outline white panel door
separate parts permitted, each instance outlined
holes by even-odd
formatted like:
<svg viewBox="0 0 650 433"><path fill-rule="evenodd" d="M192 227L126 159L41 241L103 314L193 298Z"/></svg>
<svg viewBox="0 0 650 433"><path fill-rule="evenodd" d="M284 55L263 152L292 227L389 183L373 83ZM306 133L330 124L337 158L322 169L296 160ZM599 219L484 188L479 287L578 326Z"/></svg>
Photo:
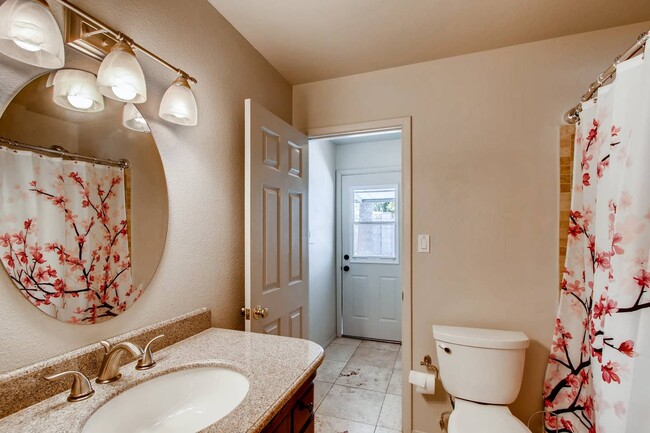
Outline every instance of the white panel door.
<svg viewBox="0 0 650 433"><path fill-rule="evenodd" d="M343 334L347 336L396 341L401 341L401 303L402 297L400 257L401 213L400 188L401 172L387 172L383 173L341 176L341 212L342 294Z"/></svg>
<svg viewBox="0 0 650 433"><path fill-rule="evenodd" d="M307 137L261 106L247 98L245 105L246 114L245 185L245 314L247 331L302 338L308 338L308 269L307 216L308 164Z"/></svg>

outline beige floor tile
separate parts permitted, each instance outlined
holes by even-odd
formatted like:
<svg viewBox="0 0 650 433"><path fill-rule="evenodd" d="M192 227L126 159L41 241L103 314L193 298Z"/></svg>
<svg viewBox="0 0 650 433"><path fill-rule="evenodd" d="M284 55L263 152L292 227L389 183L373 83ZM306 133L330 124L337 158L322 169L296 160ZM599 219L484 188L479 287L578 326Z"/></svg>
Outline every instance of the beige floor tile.
<svg viewBox="0 0 650 433"><path fill-rule="evenodd" d="M343 368L344 368L347 362L335 361L325 359L317 371L316 380L324 382L333 383L335 382Z"/></svg>
<svg viewBox="0 0 650 433"><path fill-rule="evenodd" d="M333 383L324 382L315 380L314 383L314 403L316 410L331 388Z"/></svg>
<svg viewBox="0 0 650 433"><path fill-rule="evenodd" d="M401 346L400 344L386 343L387 342L368 341L367 340L360 343L360 347L364 347L383 350L387 350L397 352L400 350Z"/></svg>
<svg viewBox="0 0 650 433"><path fill-rule="evenodd" d="M401 430L402 420L401 412L402 406L402 401L401 396L390 394L386 394L377 426L397 430Z"/></svg>
<svg viewBox="0 0 650 433"><path fill-rule="evenodd" d="M385 393L391 378L392 371L388 369L384 369L365 365L356 365L348 363L342 371L334 384L341 385L381 392Z"/></svg>
<svg viewBox="0 0 650 433"><path fill-rule="evenodd" d="M392 394L398 395L402 395L402 371L398 370L393 370L391 378L388 386L387 393Z"/></svg>
<svg viewBox="0 0 650 433"><path fill-rule="evenodd" d="M331 344L341 344L353 346L358 347L361 342L361 340L349 338L347 337L338 337L333 340Z"/></svg>
<svg viewBox="0 0 650 433"><path fill-rule="evenodd" d="M315 418L315 433L373 433L375 428L373 425L364 424L338 418L317 414Z"/></svg>
<svg viewBox="0 0 650 433"><path fill-rule="evenodd" d="M334 385L325 398L318 409L317 414L322 415L329 416L372 425L376 425L380 414L385 394L378 392L343 386Z"/></svg>
<svg viewBox="0 0 650 433"><path fill-rule="evenodd" d="M329 345L325 351L324 355L326 360L330 360L343 362L347 362L353 354L358 347L350 345L342 344L333 344L335 343Z"/></svg>
<svg viewBox="0 0 650 433"><path fill-rule="evenodd" d="M400 347L396 361L393 367L393 369L398 370L402 370L402 350Z"/></svg>
<svg viewBox="0 0 650 433"><path fill-rule="evenodd" d="M353 355L350 360L350 364L359 365L365 365L388 369L392 369L394 366L398 352L369 348L360 346Z"/></svg>
<svg viewBox="0 0 650 433"><path fill-rule="evenodd" d="M401 433L401 430L395 430L382 427L377 427L377 430L376 428L375 433Z"/></svg>

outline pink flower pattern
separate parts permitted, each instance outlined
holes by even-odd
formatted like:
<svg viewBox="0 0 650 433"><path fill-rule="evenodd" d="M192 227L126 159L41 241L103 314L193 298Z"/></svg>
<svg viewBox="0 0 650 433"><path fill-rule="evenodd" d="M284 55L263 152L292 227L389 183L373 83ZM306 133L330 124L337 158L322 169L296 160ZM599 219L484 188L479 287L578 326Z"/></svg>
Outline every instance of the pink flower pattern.
<svg viewBox="0 0 650 433"><path fill-rule="evenodd" d="M47 162L39 161L42 166L37 180L30 180L22 190L29 193L13 197L7 188L1 188L0 193L8 197L9 202L25 202L21 208L31 209L52 207L61 217L40 221L40 212L24 219L19 230L0 234L0 259L14 284L30 302L48 314L73 324L94 324L117 316L138 299L142 291L133 289L123 186L123 171L117 168L65 161L54 158L38 157ZM2 164L19 164L24 155L0 148ZM52 219L59 221L59 226L52 228ZM49 173L43 173L43 167L51 169ZM45 223L49 229L43 230ZM19 213L18 208L11 210Z"/></svg>
<svg viewBox="0 0 650 433"><path fill-rule="evenodd" d="M650 165L650 128L638 126L629 119L638 119L630 115L642 105L646 114L650 107L650 100L643 100L650 92L631 91L629 76L621 72L612 89L599 96L598 103L586 103L576 134L573 195L569 226L567 255L558 316L555 327L544 387L545 432L598 433L633 433L644 415L630 409L634 390L648 387L649 373L637 366L637 346L648 346L648 332L640 332L639 325L650 320L650 271L647 266L650 253L650 177L647 173ZM626 97L632 95L629 107L622 104L615 105L615 93L627 90ZM650 407L650 402L641 402L640 407ZM650 65L644 65L645 74L649 73ZM636 126L646 134L633 132ZM639 338L647 339L641 345Z"/></svg>

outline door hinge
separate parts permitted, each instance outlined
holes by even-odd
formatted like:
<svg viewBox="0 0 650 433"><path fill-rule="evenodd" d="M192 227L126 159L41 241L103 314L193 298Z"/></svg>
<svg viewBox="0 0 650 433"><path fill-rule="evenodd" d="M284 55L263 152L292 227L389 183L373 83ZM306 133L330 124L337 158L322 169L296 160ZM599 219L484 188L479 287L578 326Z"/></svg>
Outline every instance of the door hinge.
<svg viewBox="0 0 650 433"><path fill-rule="evenodd" d="M402 302L404 299L404 293L402 290L401 296Z"/></svg>
<svg viewBox="0 0 650 433"><path fill-rule="evenodd" d="M245 320L250 320L251 318L251 310L244 307L242 307L241 311L241 315L244 316Z"/></svg>

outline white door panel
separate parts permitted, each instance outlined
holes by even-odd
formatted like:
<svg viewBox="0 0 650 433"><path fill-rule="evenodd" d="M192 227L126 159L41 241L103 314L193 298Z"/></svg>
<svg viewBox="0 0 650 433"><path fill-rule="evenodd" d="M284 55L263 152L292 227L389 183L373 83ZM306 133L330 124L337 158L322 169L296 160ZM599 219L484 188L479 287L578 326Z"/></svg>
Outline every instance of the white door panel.
<svg viewBox="0 0 650 433"><path fill-rule="evenodd" d="M401 302L402 298L400 237L401 229L400 172L392 172L357 175L343 175L341 181L341 213L342 291L343 334L347 336L396 341L401 341Z"/></svg>
<svg viewBox="0 0 650 433"><path fill-rule="evenodd" d="M247 331L302 338L308 338L308 283L307 214L308 166L307 137L259 105L250 100L246 100L245 199L245 310ZM259 305L261 314L254 314Z"/></svg>

